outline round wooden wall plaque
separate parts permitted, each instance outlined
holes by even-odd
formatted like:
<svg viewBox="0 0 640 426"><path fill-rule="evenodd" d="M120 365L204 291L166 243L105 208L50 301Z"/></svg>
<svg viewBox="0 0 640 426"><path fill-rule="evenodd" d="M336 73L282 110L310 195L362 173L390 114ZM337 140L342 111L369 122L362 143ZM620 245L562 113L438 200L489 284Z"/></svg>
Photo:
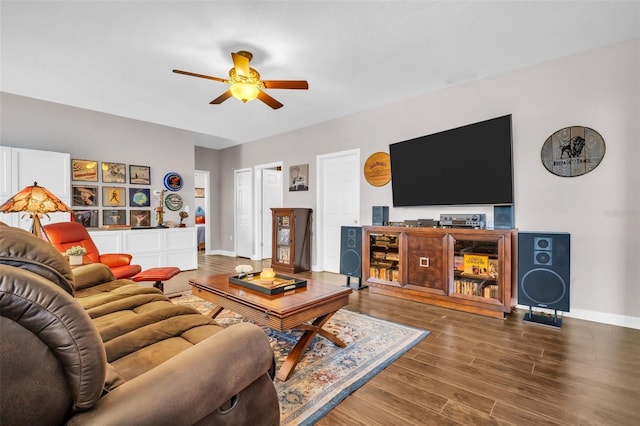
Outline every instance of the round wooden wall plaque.
<svg viewBox="0 0 640 426"><path fill-rule="evenodd" d="M369 156L364 165L364 176L368 183L373 186L385 186L391 179L391 174L390 157L388 153L382 152L375 152Z"/></svg>

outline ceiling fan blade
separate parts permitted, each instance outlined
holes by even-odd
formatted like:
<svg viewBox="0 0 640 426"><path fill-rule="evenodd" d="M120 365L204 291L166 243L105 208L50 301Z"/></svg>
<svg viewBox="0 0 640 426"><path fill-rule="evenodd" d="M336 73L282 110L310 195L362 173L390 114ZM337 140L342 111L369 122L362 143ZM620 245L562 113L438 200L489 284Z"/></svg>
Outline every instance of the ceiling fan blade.
<svg viewBox="0 0 640 426"><path fill-rule="evenodd" d="M236 53L232 52L231 54L234 65L236 71L236 75L247 78L251 77L250 76L250 65L249 67L250 58L245 55L241 54L240 52Z"/></svg>
<svg viewBox="0 0 640 426"><path fill-rule="evenodd" d="M174 69L173 72L176 73L191 76L217 81L225 83L227 82L227 80L222 78L216 77L185 71Z"/></svg>
<svg viewBox="0 0 640 426"><path fill-rule="evenodd" d="M220 104L231 97L232 95L231 91L229 90L210 102L210 104Z"/></svg>
<svg viewBox="0 0 640 426"><path fill-rule="evenodd" d="M277 100L266 93L262 91L259 91L257 98L268 105L274 109L278 109L280 108L284 105L278 101Z"/></svg>
<svg viewBox="0 0 640 426"><path fill-rule="evenodd" d="M304 80L263 80L264 87L268 89L301 89L305 90L308 89L308 82Z"/></svg>

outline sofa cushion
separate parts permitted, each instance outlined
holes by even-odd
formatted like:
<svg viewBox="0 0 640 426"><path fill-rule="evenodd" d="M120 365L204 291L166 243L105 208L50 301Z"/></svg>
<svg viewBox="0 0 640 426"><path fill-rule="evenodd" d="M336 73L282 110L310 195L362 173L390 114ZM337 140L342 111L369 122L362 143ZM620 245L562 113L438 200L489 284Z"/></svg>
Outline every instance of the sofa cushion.
<svg viewBox="0 0 640 426"><path fill-rule="evenodd" d="M82 290L76 292L75 296L78 301L89 313L92 318L103 315L111 311L121 309L116 305L109 305L123 300L123 308L126 308L126 300L132 297L141 296L146 296L146 301L159 300L167 300L160 290L150 287L143 287L127 279L122 280L115 280L107 282Z"/></svg>
<svg viewBox="0 0 640 426"><path fill-rule="evenodd" d="M108 266L101 263L90 263L72 268L72 272L74 279L75 295L80 290L88 288L103 283L115 280L116 278L111 270Z"/></svg>
<svg viewBox="0 0 640 426"><path fill-rule="evenodd" d="M193 308L172 303L158 288L145 287L126 279L107 282L84 289L76 291L76 299L86 310L99 332L104 343L108 361L126 381L146 372L183 351L224 329L212 319L201 314Z"/></svg>
<svg viewBox="0 0 640 426"><path fill-rule="evenodd" d="M12 227L0 221L0 264L6 264L31 271L51 281L70 294L74 293L74 279L69 265L64 256L60 253L49 243L20 228Z"/></svg>

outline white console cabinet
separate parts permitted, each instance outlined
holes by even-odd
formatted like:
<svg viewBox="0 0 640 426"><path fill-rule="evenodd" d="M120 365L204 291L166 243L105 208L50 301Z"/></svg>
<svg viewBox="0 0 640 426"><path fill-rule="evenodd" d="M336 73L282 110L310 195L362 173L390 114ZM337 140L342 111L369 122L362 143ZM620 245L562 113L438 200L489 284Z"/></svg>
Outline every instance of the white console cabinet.
<svg viewBox="0 0 640 426"><path fill-rule="evenodd" d="M127 253L133 256L132 263L141 265L143 270L158 267L173 266L178 267L181 271L197 269L198 265L197 254L197 229L193 227L183 228L159 228L131 230L88 230L100 253Z"/></svg>

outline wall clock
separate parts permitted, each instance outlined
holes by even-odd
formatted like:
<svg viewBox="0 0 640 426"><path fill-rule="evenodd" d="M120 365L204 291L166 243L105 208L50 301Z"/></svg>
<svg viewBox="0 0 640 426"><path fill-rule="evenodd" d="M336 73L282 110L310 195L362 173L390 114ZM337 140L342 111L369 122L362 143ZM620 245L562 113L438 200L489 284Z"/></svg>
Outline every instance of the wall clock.
<svg viewBox="0 0 640 426"><path fill-rule="evenodd" d="M183 186L183 180L180 174L173 172L168 172L164 177L163 182L166 189L170 191L179 191Z"/></svg>
<svg viewBox="0 0 640 426"><path fill-rule="evenodd" d="M366 180L370 185L379 187L387 184L391 179L391 174L390 157L388 153L382 152L375 152L369 156L365 163L363 172Z"/></svg>
<svg viewBox="0 0 640 426"><path fill-rule="evenodd" d="M605 144L601 135L595 130L588 127L578 126L573 126L561 129L549 136L543 145L541 152L541 160L545 168L550 172L556 175L564 177L571 177L583 175L595 169L601 162L605 154Z"/></svg>

